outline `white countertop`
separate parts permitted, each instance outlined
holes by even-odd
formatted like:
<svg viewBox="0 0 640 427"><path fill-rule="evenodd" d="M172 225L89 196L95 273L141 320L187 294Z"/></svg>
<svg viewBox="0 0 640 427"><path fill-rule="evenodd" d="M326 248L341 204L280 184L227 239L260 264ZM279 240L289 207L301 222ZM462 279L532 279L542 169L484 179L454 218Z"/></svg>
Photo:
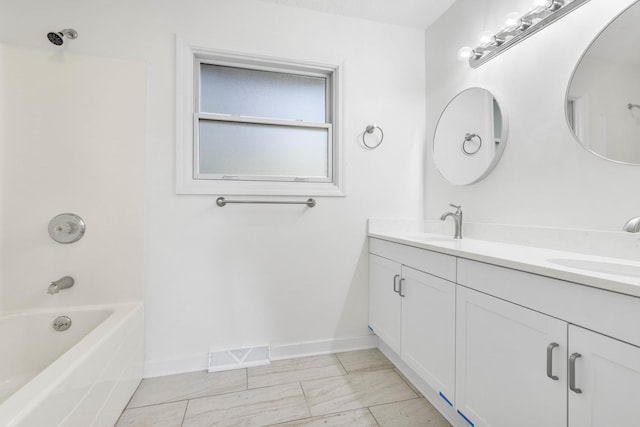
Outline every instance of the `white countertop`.
<svg viewBox="0 0 640 427"><path fill-rule="evenodd" d="M369 237L375 238L451 255L458 257L492 264L607 290L640 297L640 262L556 250L464 238L458 241L448 236L415 232L370 232Z"/></svg>

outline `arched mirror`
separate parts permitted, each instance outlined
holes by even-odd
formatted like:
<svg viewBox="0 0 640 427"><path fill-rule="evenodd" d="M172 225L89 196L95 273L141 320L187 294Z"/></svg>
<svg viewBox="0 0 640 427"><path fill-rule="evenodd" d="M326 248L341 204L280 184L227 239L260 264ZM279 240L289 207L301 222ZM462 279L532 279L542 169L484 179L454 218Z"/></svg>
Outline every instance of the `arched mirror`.
<svg viewBox="0 0 640 427"><path fill-rule="evenodd" d="M640 165L640 33L640 3L636 2L622 13L607 26L592 43L583 55L574 72L567 91L566 102L566 112L568 124L577 139L586 149L603 158L620 163Z"/></svg>
<svg viewBox="0 0 640 427"><path fill-rule="evenodd" d="M439 172L446 180L455 185L468 185L476 182L487 176L493 169L502 155L506 143L507 133L507 119L497 100L489 91L481 88L470 88L461 92L452 99L445 108L439 119L435 132L433 149L434 161Z"/></svg>

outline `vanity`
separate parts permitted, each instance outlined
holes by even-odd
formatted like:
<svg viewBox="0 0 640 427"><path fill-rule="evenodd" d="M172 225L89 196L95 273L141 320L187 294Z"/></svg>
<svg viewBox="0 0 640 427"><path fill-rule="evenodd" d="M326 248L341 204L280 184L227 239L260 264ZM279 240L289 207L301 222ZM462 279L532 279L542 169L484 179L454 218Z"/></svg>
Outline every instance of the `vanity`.
<svg viewBox="0 0 640 427"><path fill-rule="evenodd" d="M567 252L470 239L458 240L439 235L401 232L369 232L369 327L379 337L379 348L419 389L432 404L456 427L541 427L634 426L640 424L640 264Z"/></svg>

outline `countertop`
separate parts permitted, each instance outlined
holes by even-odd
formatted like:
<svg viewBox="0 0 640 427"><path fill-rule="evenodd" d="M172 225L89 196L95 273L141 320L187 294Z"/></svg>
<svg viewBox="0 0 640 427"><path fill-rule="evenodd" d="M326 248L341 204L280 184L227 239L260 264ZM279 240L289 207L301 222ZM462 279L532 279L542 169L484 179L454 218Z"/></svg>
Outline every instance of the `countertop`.
<svg viewBox="0 0 640 427"><path fill-rule="evenodd" d="M457 240L449 236L415 232L369 232L370 237L464 258L527 272L633 296L640 297L640 262L549 249L465 238Z"/></svg>

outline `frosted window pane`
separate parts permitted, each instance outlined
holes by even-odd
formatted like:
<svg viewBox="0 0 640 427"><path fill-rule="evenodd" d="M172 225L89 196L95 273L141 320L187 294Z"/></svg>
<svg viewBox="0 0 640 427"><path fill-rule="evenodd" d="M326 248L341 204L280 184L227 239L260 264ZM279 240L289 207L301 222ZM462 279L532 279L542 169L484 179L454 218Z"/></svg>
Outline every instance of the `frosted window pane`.
<svg viewBox="0 0 640 427"><path fill-rule="evenodd" d="M201 120L199 124L200 137L199 154L199 174L286 176L291 177L328 177L328 130L324 129L212 121Z"/></svg>
<svg viewBox="0 0 640 427"><path fill-rule="evenodd" d="M294 75L282 73L253 70L206 64L201 64L201 112L292 120L299 120L324 123L326 119L326 79L322 78Z"/></svg>

